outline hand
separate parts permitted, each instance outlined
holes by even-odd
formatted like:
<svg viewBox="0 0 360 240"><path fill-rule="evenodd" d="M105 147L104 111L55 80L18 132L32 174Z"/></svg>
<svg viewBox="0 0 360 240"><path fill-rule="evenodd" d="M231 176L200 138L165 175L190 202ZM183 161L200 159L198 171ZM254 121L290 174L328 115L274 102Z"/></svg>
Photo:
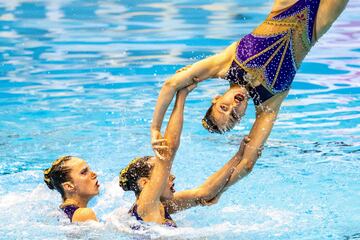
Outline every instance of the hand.
<svg viewBox="0 0 360 240"><path fill-rule="evenodd" d="M221 194L218 195L213 198L208 200L202 199L199 200L200 205L203 206L210 206L215 204L218 203L218 202L220 198Z"/></svg>
<svg viewBox="0 0 360 240"><path fill-rule="evenodd" d="M194 83L190 85L185 88L188 93L189 93L194 89L197 87L197 83Z"/></svg>
<svg viewBox="0 0 360 240"><path fill-rule="evenodd" d="M259 157L260 157L262 153L262 151L264 148L264 146L262 145L258 148L257 155Z"/></svg>
<svg viewBox="0 0 360 240"><path fill-rule="evenodd" d="M163 138L160 131L155 129L151 129L151 141L152 147L156 157L157 157L162 160L164 160L165 157L163 156L165 150L168 150L168 146L166 145L167 141L167 140Z"/></svg>
<svg viewBox="0 0 360 240"><path fill-rule="evenodd" d="M180 69L176 70L176 73L179 73L187 70L192 67L192 65L188 65ZM194 76L193 79L194 83L198 83L202 81L196 76Z"/></svg>
<svg viewBox="0 0 360 240"><path fill-rule="evenodd" d="M246 147L249 142L250 144L251 139L246 135L243 139L240 145L239 151L238 153L242 156L244 152L245 148ZM257 157L259 158L261 155L264 148L264 147L262 144L261 146L257 148Z"/></svg>
<svg viewBox="0 0 360 240"><path fill-rule="evenodd" d="M190 85L179 90L179 94L183 94L186 95L192 91L192 90L196 88L197 84L198 83L194 83Z"/></svg>
<svg viewBox="0 0 360 240"><path fill-rule="evenodd" d="M242 139L237 155L238 153L238 156L242 158L242 156L244 152L246 146L251 140L247 135Z"/></svg>
<svg viewBox="0 0 360 240"><path fill-rule="evenodd" d="M182 68L177 70L176 73L177 73L187 70L188 69L193 65L188 65Z"/></svg>

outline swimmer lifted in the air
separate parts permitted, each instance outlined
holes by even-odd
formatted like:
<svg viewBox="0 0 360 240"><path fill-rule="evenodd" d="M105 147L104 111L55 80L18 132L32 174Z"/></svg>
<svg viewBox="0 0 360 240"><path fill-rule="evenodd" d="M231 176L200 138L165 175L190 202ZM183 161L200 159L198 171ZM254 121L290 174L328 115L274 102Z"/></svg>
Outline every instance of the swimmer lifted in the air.
<svg viewBox="0 0 360 240"><path fill-rule="evenodd" d="M169 105L177 91L194 83L198 83L209 78L223 78L230 82L230 89L222 95L215 97L203 120L203 126L211 132L220 133L231 130L240 120L246 111L248 99L252 98L256 108L256 119L249 134L251 141L246 147L241 161L234 173L227 186L231 185L251 171L265 142L271 131L282 103L288 93L295 75L305 57L315 43L330 27L344 9L349 0L275 0L274 7L264 22L257 27L254 31L228 47L222 52L218 54L197 62L180 70L166 81L161 89L155 109L151 129L151 142L156 155L162 157L156 148L165 142L160 133L163 119Z"/></svg>

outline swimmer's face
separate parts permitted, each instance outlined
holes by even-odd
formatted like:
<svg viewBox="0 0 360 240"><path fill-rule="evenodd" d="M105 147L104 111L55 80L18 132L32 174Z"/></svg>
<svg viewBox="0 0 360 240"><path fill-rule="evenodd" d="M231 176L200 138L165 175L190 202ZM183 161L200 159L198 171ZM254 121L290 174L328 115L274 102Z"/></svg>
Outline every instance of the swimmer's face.
<svg viewBox="0 0 360 240"><path fill-rule="evenodd" d="M247 96L245 90L241 89L229 89L226 93L221 96L215 97L212 101L212 105L204 119L206 123L202 123L210 132L223 133L232 129L241 119L245 113L247 106Z"/></svg>
<svg viewBox="0 0 360 240"><path fill-rule="evenodd" d="M175 176L172 174L170 174L168 178L167 185L165 187L163 194L161 196L161 200L171 200L174 196L175 190L174 185L175 187L174 179L175 181Z"/></svg>
<svg viewBox="0 0 360 240"><path fill-rule="evenodd" d="M83 198L90 198L96 195L98 195L100 186L98 182L96 173L92 171L86 162L80 158L72 157L67 163L66 161L66 166L70 168L71 188L65 187L66 191L70 194L79 196ZM68 182L63 184L69 184Z"/></svg>
<svg viewBox="0 0 360 240"><path fill-rule="evenodd" d="M170 174L167 181L166 185L163 192L160 197L162 201L163 199L164 201L168 200L170 200L173 198L175 191L175 187L174 189L175 183L174 185L175 176L171 174ZM149 160L149 164L153 165L152 166L152 169L154 169L155 163L156 165L159 160L155 157L153 157ZM147 184L149 182L150 178L148 177L147 177L145 182L143 183ZM154 176L153 178L155 181L156 176Z"/></svg>

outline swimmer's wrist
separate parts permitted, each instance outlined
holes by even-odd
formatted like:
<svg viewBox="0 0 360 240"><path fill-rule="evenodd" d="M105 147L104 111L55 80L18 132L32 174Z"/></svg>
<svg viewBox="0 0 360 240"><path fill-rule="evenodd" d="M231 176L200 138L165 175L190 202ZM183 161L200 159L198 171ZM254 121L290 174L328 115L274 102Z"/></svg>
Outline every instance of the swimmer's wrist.
<svg viewBox="0 0 360 240"><path fill-rule="evenodd" d="M155 123L152 123L150 130L156 132L154 131L159 131L160 133L160 128L159 124Z"/></svg>
<svg viewBox="0 0 360 240"><path fill-rule="evenodd" d="M183 98L187 96L189 92L188 93L187 89L182 89L177 92L177 97Z"/></svg>

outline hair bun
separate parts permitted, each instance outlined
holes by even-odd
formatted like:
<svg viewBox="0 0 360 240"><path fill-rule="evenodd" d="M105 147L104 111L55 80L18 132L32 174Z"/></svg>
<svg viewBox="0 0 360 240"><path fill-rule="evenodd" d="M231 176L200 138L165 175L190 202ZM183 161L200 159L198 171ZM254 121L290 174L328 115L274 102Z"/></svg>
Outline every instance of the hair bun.
<svg viewBox="0 0 360 240"><path fill-rule="evenodd" d="M119 178L119 186L125 191L132 191L136 193L134 194L138 194L142 191L139 188L137 181L141 178L144 177L149 177L152 167L152 165L147 161L152 158L150 156L146 156L144 157L138 157L133 159L125 168L120 171Z"/></svg>
<svg viewBox="0 0 360 240"><path fill-rule="evenodd" d="M127 173L124 168L120 173L119 178L119 186L125 191L130 191L130 186L129 188L128 180L126 174L127 176Z"/></svg>
<svg viewBox="0 0 360 240"><path fill-rule="evenodd" d="M51 169L51 168L44 170L44 181L48 187L48 188L52 190L55 189L55 188L51 180L50 174L49 173Z"/></svg>

